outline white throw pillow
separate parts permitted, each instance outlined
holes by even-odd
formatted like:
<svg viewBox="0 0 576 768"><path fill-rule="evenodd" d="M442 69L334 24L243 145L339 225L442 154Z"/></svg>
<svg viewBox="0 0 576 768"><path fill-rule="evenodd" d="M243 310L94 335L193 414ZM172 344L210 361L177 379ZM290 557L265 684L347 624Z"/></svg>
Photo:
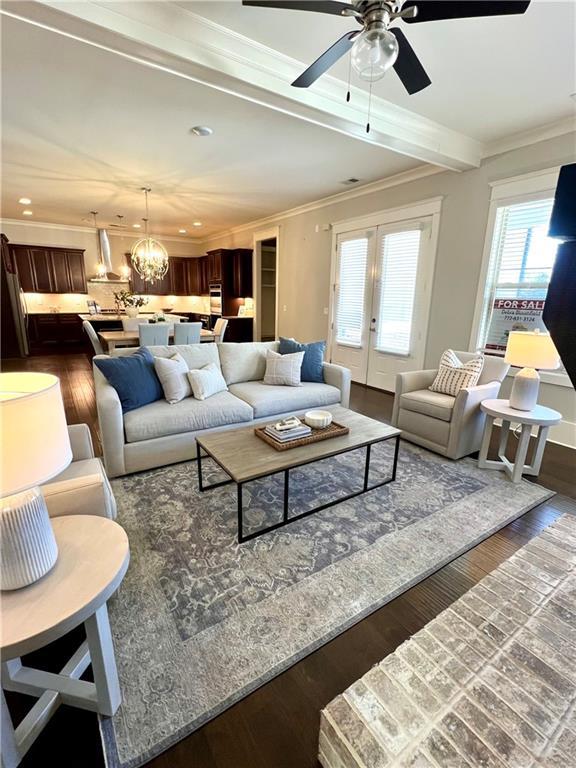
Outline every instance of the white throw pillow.
<svg viewBox="0 0 576 768"><path fill-rule="evenodd" d="M266 354L266 369L263 381L264 384L273 385L301 386L301 369L305 351L282 355L269 349Z"/></svg>
<svg viewBox="0 0 576 768"><path fill-rule="evenodd" d="M196 399L204 400L217 393L223 391L227 391L228 387L220 370L213 362L200 369L189 371L187 375L192 388L193 394Z"/></svg>
<svg viewBox="0 0 576 768"><path fill-rule="evenodd" d="M429 388L432 391L443 393L456 397L460 390L477 384L483 369L484 359L482 356L475 358L463 364L453 350L449 349L444 352L441 358L437 375L433 383Z"/></svg>
<svg viewBox="0 0 576 768"><path fill-rule="evenodd" d="M178 352L170 358L155 357L154 362L155 370L163 389L166 401L171 404L175 404L185 398L191 396L192 392L190 384L187 377L188 371L188 365L180 354Z"/></svg>

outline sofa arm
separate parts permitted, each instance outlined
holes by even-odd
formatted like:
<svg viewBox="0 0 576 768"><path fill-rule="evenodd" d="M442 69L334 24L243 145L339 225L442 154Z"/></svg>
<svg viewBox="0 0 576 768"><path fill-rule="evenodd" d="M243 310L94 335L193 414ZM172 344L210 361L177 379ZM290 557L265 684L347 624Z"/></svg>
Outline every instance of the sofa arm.
<svg viewBox="0 0 576 768"><path fill-rule="evenodd" d="M428 370L412 371L396 374L395 393L392 418L392 424L397 427L398 421L400 405L400 399L403 394L410 392L424 389L428 389L435 379L438 372L437 369L426 369Z"/></svg>
<svg viewBox="0 0 576 768"><path fill-rule="evenodd" d="M481 411L480 405L483 400L497 398L502 382L494 381L488 383L462 389L456 397L453 411L447 455L452 458L458 458L478 450L481 442L485 419L485 414Z"/></svg>
<svg viewBox="0 0 576 768"><path fill-rule="evenodd" d="M108 382L94 363L93 367L97 408L105 467L108 477L114 477L125 474L124 445L124 430L123 415L120 400L116 391ZM95 360L101 356L96 356Z"/></svg>
<svg viewBox="0 0 576 768"><path fill-rule="evenodd" d="M72 453L72 461L78 461L93 458L95 454L92 440L89 428L87 424L76 424L68 426L68 430Z"/></svg>
<svg viewBox="0 0 576 768"><path fill-rule="evenodd" d="M325 383L338 388L341 393L341 406L349 408L351 379L351 371L344 367L336 364L323 362L323 374Z"/></svg>

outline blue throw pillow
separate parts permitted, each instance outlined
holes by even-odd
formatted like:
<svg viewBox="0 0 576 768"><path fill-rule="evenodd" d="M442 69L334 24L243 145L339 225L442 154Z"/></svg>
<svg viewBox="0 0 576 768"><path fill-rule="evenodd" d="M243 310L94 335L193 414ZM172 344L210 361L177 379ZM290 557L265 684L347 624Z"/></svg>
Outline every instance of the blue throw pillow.
<svg viewBox="0 0 576 768"><path fill-rule="evenodd" d="M304 344L291 339L280 337L280 342L279 351L281 355L304 351L304 357L301 369L301 381L314 382L320 383L324 382L323 365L326 343L327 342L321 341Z"/></svg>
<svg viewBox="0 0 576 768"><path fill-rule="evenodd" d="M154 368L154 358L148 349L141 347L133 354L121 357L104 359L95 359L95 363L111 385L117 392L120 400L123 413L134 410L164 397L163 389Z"/></svg>

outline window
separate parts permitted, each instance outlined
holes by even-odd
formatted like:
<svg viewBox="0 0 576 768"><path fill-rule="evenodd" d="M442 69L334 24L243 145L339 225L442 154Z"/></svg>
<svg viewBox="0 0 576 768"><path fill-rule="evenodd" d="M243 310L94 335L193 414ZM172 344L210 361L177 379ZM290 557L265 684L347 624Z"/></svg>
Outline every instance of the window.
<svg viewBox="0 0 576 768"><path fill-rule="evenodd" d="M354 346L360 346L362 342L362 336L364 321L364 314L367 264L368 260L368 246L369 240L367 236L350 239L343 239L339 241L337 289L338 293L336 305L336 339L338 343Z"/></svg>
<svg viewBox="0 0 576 768"><path fill-rule="evenodd" d="M477 347L494 351L502 351L506 348L507 335L511 329L526 330L543 329L542 312L555 259L558 241L547 236L553 201L552 196L542 199L497 206L496 211L488 270L477 342Z"/></svg>
<svg viewBox="0 0 576 768"><path fill-rule="evenodd" d="M380 241L380 266L378 298L378 315L376 348L381 352L400 355L407 355L411 353L413 316L421 233L419 229L383 234Z"/></svg>

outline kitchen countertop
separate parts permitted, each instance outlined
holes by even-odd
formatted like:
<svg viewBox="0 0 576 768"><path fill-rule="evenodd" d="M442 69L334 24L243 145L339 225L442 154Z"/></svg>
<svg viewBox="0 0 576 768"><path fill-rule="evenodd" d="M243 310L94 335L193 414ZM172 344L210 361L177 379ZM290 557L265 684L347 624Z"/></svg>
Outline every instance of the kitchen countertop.
<svg viewBox="0 0 576 768"><path fill-rule="evenodd" d="M84 321L85 320L98 322L113 321L117 321L124 318L128 319L128 315L113 312L109 313L92 314L86 313L77 314L79 318ZM163 317L172 318L176 320L188 320L187 316L179 315L175 313L165 313ZM146 313L139 313L138 317L151 317L156 313L150 312Z"/></svg>

